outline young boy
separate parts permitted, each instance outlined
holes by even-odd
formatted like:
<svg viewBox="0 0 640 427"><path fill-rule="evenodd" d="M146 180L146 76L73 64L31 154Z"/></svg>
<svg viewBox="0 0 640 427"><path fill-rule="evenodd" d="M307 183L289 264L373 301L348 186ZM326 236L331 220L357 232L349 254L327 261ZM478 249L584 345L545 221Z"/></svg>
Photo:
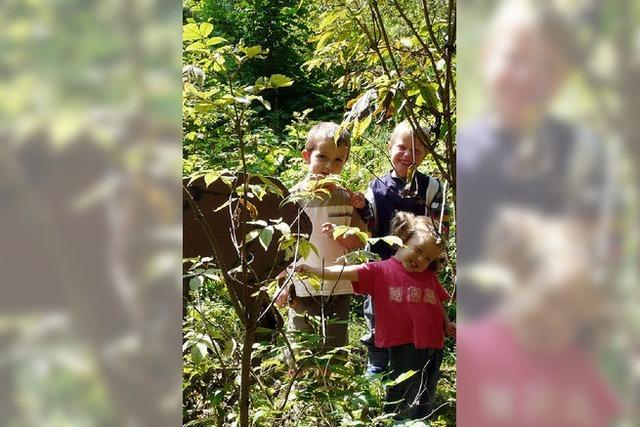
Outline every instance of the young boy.
<svg viewBox="0 0 640 427"><path fill-rule="evenodd" d="M374 237L382 237L390 234L391 221L397 212L409 212L415 215L429 216L436 225L439 219L443 201L443 195L440 184L437 180L416 170L425 158L427 141L421 140L411 126L406 120L397 125L392 133L388 147L393 169L383 176L372 180L365 195L367 203L360 211L362 217L367 218L368 227ZM375 347L375 323L373 303L371 297L367 297L364 306L364 311L370 332L361 339L368 349L368 359L367 374L378 374L386 371L388 363L388 350ZM385 260L394 255L395 249L383 241L379 241L369 249ZM444 236L447 231L444 226L442 232Z"/></svg>
<svg viewBox="0 0 640 427"><path fill-rule="evenodd" d="M359 227L363 231L366 227L353 205L364 206L364 196L360 193L352 193L334 184L323 184L330 191L329 195L302 202L303 210L311 219L313 230L309 240L317 249L317 254L312 251L305 260L306 264L321 268L334 265L336 260L361 244L356 236L332 238L333 227L342 225ZM350 300L353 290L350 282L346 280L323 280L317 290L309 281L293 278L295 294L292 298L289 314L289 330L309 332L314 329L309 317L324 317L322 348L326 350L347 345L348 341L347 328ZM339 127L336 123L323 122L316 125L309 131L302 156L308 168L308 177L293 188L292 192L317 188L320 181L331 176L339 176L348 158L350 149L350 139L347 132L343 131L336 137ZM289 294L288 287L281 291L277 299L278 306L284 306Z"/></svg>

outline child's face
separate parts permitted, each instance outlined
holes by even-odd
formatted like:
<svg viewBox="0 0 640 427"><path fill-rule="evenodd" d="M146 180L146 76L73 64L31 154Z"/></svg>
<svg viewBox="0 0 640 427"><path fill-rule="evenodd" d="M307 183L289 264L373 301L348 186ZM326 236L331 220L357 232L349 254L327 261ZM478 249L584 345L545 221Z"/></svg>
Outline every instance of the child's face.
<svg viewBox="0 0 640 427"><path fill-rule="evenodd" d="M340 174L347 160L349 149L347 146L337 146L333 140L328 138L318 142L313 150L303 150L302 155L305 162L308 166L308 171L313 175L321 176L336 175Z"/></svg>
<svg viewBox="0 0 640 427"><path fill-rule="evenodd" d="M411 134L404 134L397 138L389 147L391 160L394 169L398 175L403 178L407 177L409 167L415 163L415 167L419 166L424 159L426 154L426 149L420 140L416 138L413 138L413 145Z"/></svg>
<svg viewBox="0 0 640 427"><path fill-rule="evenodd" d="M412 272L419 272L423 271L434 261L441 255L441 250L431 237L420 233L415 233L406 244L406 247L400 248L397 252L395 256L403 265L406 270Z"/></svg>

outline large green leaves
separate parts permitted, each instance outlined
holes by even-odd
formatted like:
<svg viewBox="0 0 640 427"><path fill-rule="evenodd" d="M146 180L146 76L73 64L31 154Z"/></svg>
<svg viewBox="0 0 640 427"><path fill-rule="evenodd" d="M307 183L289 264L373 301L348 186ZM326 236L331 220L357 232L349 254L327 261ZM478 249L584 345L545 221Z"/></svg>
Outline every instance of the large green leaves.
<svg viewBox="0 0 640 427"><path fill-rule="evenodd" d="M199 24L193 23L187 24L183 26L183 41L187 41L200 40L206 38L212 32L214 27L211 23L206 22Z"/></svg>

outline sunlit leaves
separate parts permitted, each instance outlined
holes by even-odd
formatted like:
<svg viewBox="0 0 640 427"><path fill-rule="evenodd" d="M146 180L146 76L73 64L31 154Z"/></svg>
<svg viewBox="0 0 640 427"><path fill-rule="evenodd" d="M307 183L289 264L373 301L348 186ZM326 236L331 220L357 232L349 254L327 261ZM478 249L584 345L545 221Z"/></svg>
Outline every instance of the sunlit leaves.
<svg viewBox="0 0 640 427"><path fill-rule="evenodd" d="M263 53L263 48L259 45L254 45L256 46L246 47L241 47L242 53L243 51L247 58L250 58L257 57Z"/></svg>
<svg viewBox="0 0 640 427"><path fill-rule="evenodd" d="M285 252L285 259L292 259L297 256L304 259L308 258L308 257L312 251L318 256L317 248L308 240L309 236L307 235L302 235L294 233L288 234L288 233L282 235L279 242L279 250Z"/></svg>
<svg viewBox="0 0 640 427"><path fill-rule="evenodd" d="M223 43L227 43L227 41L225 38L221 37L211 37L206 40L206 46L215 46Z"/></svg>
<svg viewBox="0 0 640 427"><path fill-rule="evenodd" d="M371 123L372 119L372 115L370 115L361 120L356 120L353 126L352 135L353 140L358 140L365 132Z"/></svg>
<svg viewBox="0 0 640 427"><path fill-rule="evenodd" d="M187 41L198 40L206 38L213 30L213 24L206 22L201 24L191 23L187 24L183 26L183 41Z"/></svg>
<svg viewBox="0 0 640 427"><path fill-rule="evenodd" d="M185 48L185 51L189 52L191 51L202 50L206 49L206 45L204 43L200 42L195 42L193 43L192 43Z"/></svg>
<svg viewBox="0 0 640 427"><path fill-rule="evenodd" d="M414 370L410 370L403 373L396 378L392 381L385 382L386 387L391 387L399 384L405 381L413 376L418 372Z"/></svg>
<svg viewBox="0 0 640 427"><path fill-rule="evenodd" d="M343 226L338 226L334 228L332 235L333 239L343 238L347 238L353 236L357 237L362 244L366 243L368 238L368 234L366 232L362 231L357 227Z"/></svg>
<svg viewBox="0 0 640 427"><path fill-rule="evenodd" d="M293 84L293 80L281 74L273 74L269 79L269 83L272 88L288 87L292 85Z"/></svg>
<svg viewBox="0 0 640 427"><path fill-rule="evenodd" d="M369 251L365 250L357 250L348 253L340 257L336 261L337 263L354 264L362 264L371 261L379 260L380 259L379 255Z"/></svg>
<svg viewBox="0 0 640 427"><path fill-rule="evenodd" d="M288 238L291 234L290 226L280 218L278 219L270 219L269 222L262 220L253 221L247 222L247 225L252 225L260 227L249 232L245 238L245 242L251 242L257 238L261 246L266 250L267 250L270 245L274 235L274 231L278 231L282 236L282 238ZM283 249L281 244L280 250Z"/></svg>

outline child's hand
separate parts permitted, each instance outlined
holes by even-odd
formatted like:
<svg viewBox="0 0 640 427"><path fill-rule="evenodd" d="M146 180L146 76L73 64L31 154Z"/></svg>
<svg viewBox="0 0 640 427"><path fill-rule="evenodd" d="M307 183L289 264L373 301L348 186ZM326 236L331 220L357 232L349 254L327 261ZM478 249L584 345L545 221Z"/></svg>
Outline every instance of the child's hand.
<svg viewBox="0 0 640 427"><path fill-rule="evenodd" d="M352 192L350 195L350 205L357 209L361 209L365 207L366 203L366 200L364 196L361 192Z"/></svg>
<svg viewBox="0 0 640 427"><path fill-rule="evenodd" d="M455 322L448 322L445 326L445 332L446 336L452 337L455 338L457 330L457 328Z"/></svg>
<svg viewBox="0 0 640 427"><path fill-rule="evenodd" d="M321 273L318 268L315 268L305 264L298 264L295 269L295 272L300 273L316 274L318 275Z"/></svg>
<svg viewBox="0 0 640 427"><path fill-rule="evenodd" d="M335 224L328 222L326 222L322 224L322 232L326 234L331 238L333 239L333 232L336 226Z"/></svg>
<svg viewBox="0 0 640 427"><path fill-rule="evenodd" d="M288 286L285 286L280 292L276 298L275 302L278 307L281 308L285 307L287 303L289 294Z"/></svg>
<svg viewBox="0 0 640 427"><path fill-rule="evenodd" d="M322 232L332 237L332 234L336 226L335 224L328 222L326 222L322 224Z"/></svg>

